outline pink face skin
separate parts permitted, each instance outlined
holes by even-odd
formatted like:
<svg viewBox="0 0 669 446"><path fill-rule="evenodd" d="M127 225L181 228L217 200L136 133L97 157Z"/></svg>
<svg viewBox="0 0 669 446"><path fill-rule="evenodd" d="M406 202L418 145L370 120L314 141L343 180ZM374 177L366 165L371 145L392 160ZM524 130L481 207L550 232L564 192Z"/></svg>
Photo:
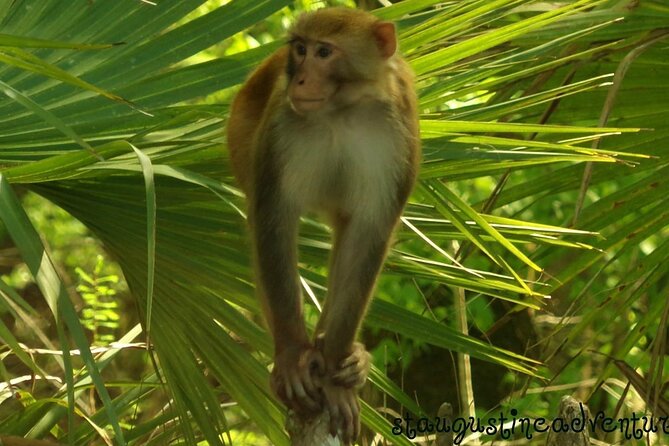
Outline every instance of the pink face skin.
<svg viewBox="0 0 669 446"><path fill-rule="evenodd" d="M296 36L290 41L290 53L288 70L290 80L287 91L288 98L291 108L299 115L304 115L326 109L328 105L336 101L335 95L343 96L341 102L347 103L349 99L364 95L364 88L357 88L358 92L351 92L337 80L337 74L346 70L348 60L344 50L328 39L313 39ZM376 62L380 64L393 56L397 47L395 28L391 22L378 22L373 27L373 44L382 60ZM357 83L363 85L367 82L360 78ZM364 63L374 66L374 62L365 60Z"/></svg>
<svg viewBox="0 0 669 446"><path fill-rule="evenodd" d="M308 41L297 38L291 42L291 57L295 65L295 72L288 87L288 99L293 110L301 115L323 109L335 92L337 87L330 74L334 72L335 66L338 60L342 55L340 50L331 43L320 41Z"/></svg>

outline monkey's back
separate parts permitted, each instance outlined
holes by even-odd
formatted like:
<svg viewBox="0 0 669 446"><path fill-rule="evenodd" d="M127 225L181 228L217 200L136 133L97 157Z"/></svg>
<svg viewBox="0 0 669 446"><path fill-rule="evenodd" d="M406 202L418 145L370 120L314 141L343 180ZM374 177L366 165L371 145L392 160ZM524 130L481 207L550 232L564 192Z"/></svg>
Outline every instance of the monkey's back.
<svg viewBox="0 0 669 446"><path fill-rule="evenodd" d="M262 120L278 79L285 71L288 48L283 47L264 60L260 66L250 75L236 96L232 104L227 126L227 142L232 164L233 172L237 181L243 190L248 195L253 156L252 151L255 144L256 132Z"/></svg>

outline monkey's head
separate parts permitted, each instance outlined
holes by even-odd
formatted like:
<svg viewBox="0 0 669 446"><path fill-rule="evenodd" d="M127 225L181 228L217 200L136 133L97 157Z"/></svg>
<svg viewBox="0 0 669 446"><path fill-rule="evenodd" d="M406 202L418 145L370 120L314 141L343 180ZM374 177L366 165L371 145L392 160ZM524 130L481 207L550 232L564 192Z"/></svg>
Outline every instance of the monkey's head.
<svg viewBox="0 0 669 446"><path fill-rule="evenodd" d="M290 48L287 65L288 85L287 93L289 102L294 111L301 115L331 108L337 104L349 102L340 96L345 96L351 88L341 88L348 84L364 84L374 82L379 78L385 64L395 53L397 46L395 27L391 22L384 22L370 14L359 10L344 8L326 8L302 15L290 31ZM358 92L365 90L357 88Z"/></svg>

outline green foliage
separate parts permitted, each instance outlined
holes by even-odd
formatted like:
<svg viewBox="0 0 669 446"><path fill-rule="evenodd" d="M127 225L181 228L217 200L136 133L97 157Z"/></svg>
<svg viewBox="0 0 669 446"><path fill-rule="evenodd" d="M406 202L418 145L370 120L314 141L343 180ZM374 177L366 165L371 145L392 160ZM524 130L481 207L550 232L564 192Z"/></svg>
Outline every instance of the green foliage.
<svg viewBox="0 0 669 446"><path fill-rule="evenodd" d="M0 432L41 437L51 434L74 445L113 441L118 444L221 443L286 444L282 410L267 388L272 343L258 321L243 213L244 201L231 178L224 142L224 125L231 96L253 66L277 47L292 14L315 4L282 0L159 0L153 1L23 0L0 2L0 214L0 267L14 247L25 267L11 263L12 279L2 275L0 290L3 386L0 390ZM588 0L554 3L513 0L444 2L407 0L374 12L398 23L402 50L417 73L424 157L419 183L407 209L365 325L365 335L379 342L370 384L387 406L364 404L362 421L396 445L410 442L390 434L389 411L427 412L413 398L414 390L393 374L398 369L435 379L427 355L440 354L437 364L451 361L446 349L471 355L487 375L470 377L477 401L499 394L497 401L477 404L479 412L515 408L530 416L551 416L565 388L576 389L593 404L611 411L622 398L621 415L644 404L643 392L622 390L625 377L609 358L623 359L641 371L651 385L666 381L663 354L669 305L665 295L669 276L667 146L669 138L666 29L669 13L659 2ZM121 267L148 333L121 318L113 347L92 350L85 328L96 331L122 313L109 305L119 274L108 259L97 260L96 239ZM300 271L311 300L323 299L330 234L321 223L307 218L302 226ZM77 269L87 307L80 313L72 302L67 271ZM490 337L509 327L520 330L525 319L533 332L531 341ZM456 297L464 294L471 335L464 335L456 324ZM56 204L55 214L31 196L16 198L22 186ZM114 379L132 355L137 366L121 383ZM148 339L158 360L153 363L142 349ZM30 280L41 290L37 298L26 291ZM443 375L425 385L422 390L449 380ZM26 398L10 399L14 387ZM309 305L312 325L318 310ZM500 387L479 392L493 381Z"/></svg>
<svg viewBox="0 0 669 446"><path fill-rule="evenodd" d="M115 299L117 292L115 288L119 281L119 277L115 275L103 276L104 260L102 256L98 256L96 265L90 276L81 268L77 267L75 271L80 281L76 288L86 304L81 311L81 319L82 325L93 333L93 345L104 346L116 340L114 331L120 326L119 322L120 316L118 310L119 306Z"/></svg>

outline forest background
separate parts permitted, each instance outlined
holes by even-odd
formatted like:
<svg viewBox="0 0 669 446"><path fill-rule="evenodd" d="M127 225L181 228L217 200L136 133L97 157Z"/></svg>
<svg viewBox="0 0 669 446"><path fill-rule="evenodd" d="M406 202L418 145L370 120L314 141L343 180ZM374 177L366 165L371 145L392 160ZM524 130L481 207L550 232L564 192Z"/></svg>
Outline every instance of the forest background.
<svg viewBox="0 0 669 446"><path fill-rule="evenodd" d="M666 415L668 286L669 278L669 6L662 0L586 0L555 2L516 0L408 0L395 3L366 1L358 5L397 23L402 51L416 72L424 155L420 177L381 278L361 336L374 355L374 367L363 399L364 441L411 445L391 430L393 420L406 414L434 417L443 402L451 403L455 416L486 416L517 410L522 416L551 419L564 395L571 395L614 418L643 414ZM250 69L279 46L296 13L326 5L355 3L272 0L0 0L0 403L0 434L87 444L287 444L283 410L267 388L272 350L254 294L243 211L245 203L230 174L223 132L230 100ZM319 220L304 219L300 242L302 275L310 327L316 321L325 286L330 231ZM660 433L627 441L620 432L595 432L595 444L667 444L669 437ZM546 444L546 435L538 434L520 444ZM466 440L501 443L498 435Z"/></svg>

